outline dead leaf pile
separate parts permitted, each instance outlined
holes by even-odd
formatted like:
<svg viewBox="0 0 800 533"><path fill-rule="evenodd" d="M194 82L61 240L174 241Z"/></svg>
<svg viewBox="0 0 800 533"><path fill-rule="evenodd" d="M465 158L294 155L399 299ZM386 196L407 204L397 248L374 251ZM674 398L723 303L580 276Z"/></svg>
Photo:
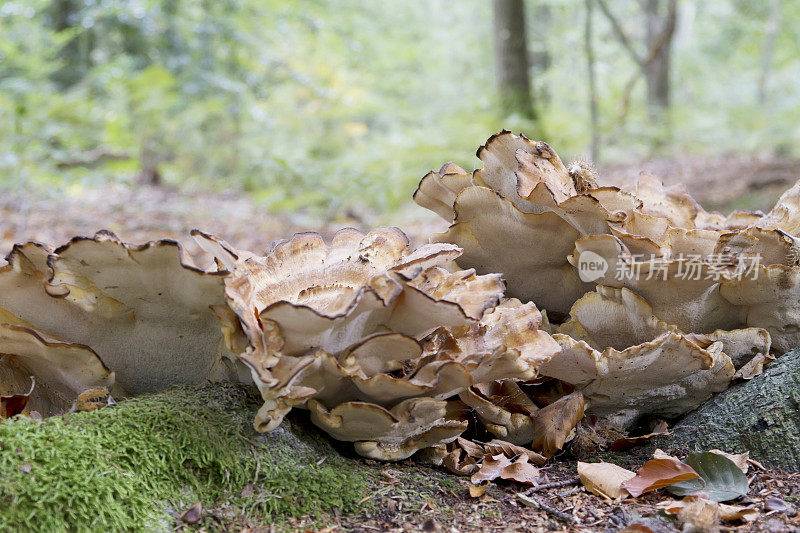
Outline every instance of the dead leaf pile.
<svg viewBox="0 0 800 533"><path fill-rule="evenodd" d="M548 461L545 457L529 449L496 439L484 444L477 443L460 437L448 446L448 451L441 464L450 471L459 475L471 475L471 481L474 486L498 479L508 480L530 485L536 485L542 481L538 467L543 465ZM478 491L476 486L477 497L481 495L483 491Z"/></svg>
<svg viewBox="0 0 800 533"><path fill-rule="evenodd" d="M667 513L675 515L682 524L687 524L696 531L712 531L718 521L754 521L759 515L759 511L752 506L723 504L746 495L750 487L745 473L749 467L749 453L732 454L717 450L690 454L684 462L657 449L652 458L634 472L606 462L592 463L579 462L577 469L582 485L590 492L610 500L620 500L629 496L638 497L646 493L665 488L674 495L683 496L682 500L667 500L657 504L657 508Z"/></svg>

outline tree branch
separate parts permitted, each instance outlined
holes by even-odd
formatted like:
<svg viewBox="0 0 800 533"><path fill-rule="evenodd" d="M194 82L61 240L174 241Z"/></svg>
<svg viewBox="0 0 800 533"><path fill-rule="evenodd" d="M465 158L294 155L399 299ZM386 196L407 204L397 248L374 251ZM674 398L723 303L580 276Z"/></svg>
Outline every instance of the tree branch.
<svg viewBox="0 0 800 533"><path fill-rule="evenodd" d="M647 64L641 56L637 53L627 35L626 35L619 22L610 11L604 0L597 0L598 5L610 23L612 28L618 39L641 69L643 70Z"/></svg>
<svg viewBox="0 0 800 533"><path fill-rule="evenodd" d="M669 0L667 16L662 29L656 37L651 45L643 64L647 65L652 62L662 47L671 41L672 35L674 34L677 17L677 5L676 0Z"/></svg>

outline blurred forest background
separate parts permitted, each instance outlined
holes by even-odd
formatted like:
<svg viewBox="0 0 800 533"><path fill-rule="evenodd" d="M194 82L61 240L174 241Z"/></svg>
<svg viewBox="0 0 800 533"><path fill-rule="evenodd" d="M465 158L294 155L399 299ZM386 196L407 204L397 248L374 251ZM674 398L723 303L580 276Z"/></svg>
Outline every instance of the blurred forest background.
<svg viewBox="0 0 800 533"><path fill-rule="evenodd" d="M20 216L8 233L23 232L39 202L55 198L111 203L115 191L153 187L246 199L260 213L307 213L323 220L346 218L383 222L405 206L422 174L450 159L470 170L478 163L473 152L492 133L504 128L548 141L566 161L582 155L614 179L635 178L639 167L692 182L714 207L757 207L798 176L800 123L800 2L785 0L409 0L403 2L338 0L0 0L0 180L7 212ZM735 190L737 199L714 197Z"/></svg>

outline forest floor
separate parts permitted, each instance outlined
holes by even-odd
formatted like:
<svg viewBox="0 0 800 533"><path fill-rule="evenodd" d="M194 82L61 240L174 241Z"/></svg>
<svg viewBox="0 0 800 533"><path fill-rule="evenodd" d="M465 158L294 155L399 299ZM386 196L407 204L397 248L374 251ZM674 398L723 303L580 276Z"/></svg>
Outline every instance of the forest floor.
<svg viewBox="0 0 800 533"><path fill-rule="evenodd" d="M457 532L480 531L569 531L651 533L673 533L682 531L680 520L662 513L656 505L673 499L664 489L645 494L638 498L615 501L602 498L586 491L579 483L527 493L529 497L545 505L548 511L527 506L518 495L527 491L530 487L512 482L492 483L481 498L470 498L468 478L449 477L457 488L432 490L426 501L408 497L410 492L419 490L419 482L408 485L403 478L403 471L413 467L410 459L406 464L388 465L384 470L393 481L383 481L384 488L376 491L373 498L375 507L370 511L341 518L338 524L343 530L363 532L373 531L390 532L425 531ZM800 531L800 475L769 470L749 473L750 494L741 501L730 502L754 508L760 512L753 522L734 521L714 524L720 529L686 528L682 530L709 533L718 531L779 533ZM550 482L576 479L576 460L557 459L541 469ZM635 451L613 457L604 457L634 471L650 457ZM771 510L778 500L786 504L782 510ZM431 478L442 475L432 469Z"/></svg>
<svg viewBox="0 0 800 533"><path fill-rule="evenodd" d="M443 468L425 466L414 458L395 463L383 463L357 457L350 443L333 441L313 427L303 410L295 410L274 433L256 434L250 422L262 402L256 389L227 383L177 387L159 393L121 400L116 405L39 421L22 417L0 424L0 479L4 480L0 496L0 531L16 531L23 522L35 531L55 531L70 523L76 530L247 532L410 532L559 531L669 533L680 531L680 520L662 514L656 505L673 499L664 489L620 501L607 500L588 492L576 480L577 463L564 452L539 469L541 483L563 482L562 486L529 490L531 486L509 481L490 482L481 496L472 497L468 477L453 475ZM750 467L748 496L733 502L756 510L751 523L725 522L723 528L705 527L695 519L696 532L759 531L774 533L800 530L800 475ZM651 457L647 447L599 454L602 459L634 471Z"/></svg>

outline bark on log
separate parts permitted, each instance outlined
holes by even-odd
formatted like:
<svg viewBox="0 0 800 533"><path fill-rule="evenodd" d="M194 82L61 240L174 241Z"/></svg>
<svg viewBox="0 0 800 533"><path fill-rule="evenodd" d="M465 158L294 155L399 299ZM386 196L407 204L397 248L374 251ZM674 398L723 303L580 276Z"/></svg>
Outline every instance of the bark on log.
<svg viewBox="0 0 800 533"><path fill-rule="evenodd" d="M656 445L661 448L706 450L714 448L733 453L749 451L752 458L762 462L765 466L800 472L800 349L786 354L770 365L763 374L747 382L738 384L723 392L683 419L669 435L658 439Z"/></svg>

